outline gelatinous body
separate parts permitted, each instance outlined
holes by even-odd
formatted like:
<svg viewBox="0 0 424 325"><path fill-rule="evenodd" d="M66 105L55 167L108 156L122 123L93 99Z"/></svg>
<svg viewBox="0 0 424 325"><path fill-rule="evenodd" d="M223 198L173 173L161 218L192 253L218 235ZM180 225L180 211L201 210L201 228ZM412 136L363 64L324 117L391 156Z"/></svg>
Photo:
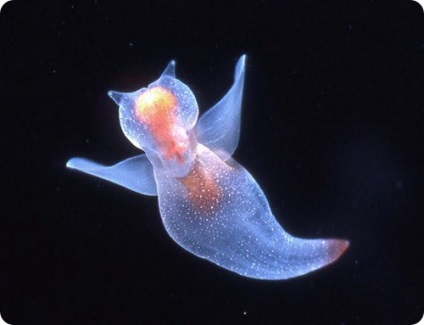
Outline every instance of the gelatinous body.
<svg viewBox="0 0 424 325"><path fill-rule="evenodd" d="M221 100L198 119L198 109L196 100L190 89L175 77L174 69L175 64L172 60L159 79L145 88L129 93L109 92L110 97L119 105L120 124L127 138L137 147L144 150L145 154L130 158L113 166L104 166L82 158L74 158L68 161L67 166L110 181L145 195L158 195L160 212L165 228L171 237L183 248L222 267L247 277L262 279L286 279L302 275L332 263L345 251L349 244L347 240L333 239L302 239L291 236L279 225L271 211L265 195L251 175L231 157L238 144L240 129L241 106L245 71L245 55L237 62L234 84Z"/></svg>

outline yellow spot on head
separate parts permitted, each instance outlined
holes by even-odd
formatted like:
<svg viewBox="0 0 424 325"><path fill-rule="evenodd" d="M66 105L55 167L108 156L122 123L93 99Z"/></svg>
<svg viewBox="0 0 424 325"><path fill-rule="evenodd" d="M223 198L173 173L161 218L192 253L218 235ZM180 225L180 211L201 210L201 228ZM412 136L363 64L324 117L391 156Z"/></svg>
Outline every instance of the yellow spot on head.
<svg viewBox="0 0 424 325"><path fill-rule="evenodd" d="M177 105L177 101L174 95L169 91L164 88L160 87L153 87L142 94L136 99L135 108L135 112L138 119L142 122L149 124L151 124L160 119L163 122L173 122L172 118L173 116L173 111Z"/></svg>
<svg viewBox="0 0 424 325"><path fill-rule="evenodd" d="M182 163L182 154L185 152L187 144L185 140L178 137L175 133L176 121L175 110L177 106L177 98L168 90L159 86L149 89L138 97L135 102L135 115L140 122L148 125L158 147L165 158L170 159L176 158Z"/></svg>

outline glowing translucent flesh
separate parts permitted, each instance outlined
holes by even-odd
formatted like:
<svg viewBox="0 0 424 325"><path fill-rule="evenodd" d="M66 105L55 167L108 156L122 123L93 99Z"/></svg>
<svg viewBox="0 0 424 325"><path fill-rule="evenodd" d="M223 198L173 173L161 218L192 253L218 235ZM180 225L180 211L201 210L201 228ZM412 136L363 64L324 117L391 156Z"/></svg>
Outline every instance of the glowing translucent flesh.
<svg viewBox="0 0 424 325"><path fill-rule="evenodd" d="M175 142L190 139L190 144L178 160L172 159L160 151L163 142L157 141L149 128L140 124L134 116L134 103L146 89L127 94L114 92L109 93L120 107L121 126L131 142L145 150L147 154L131 158L119 164L108 167L80 158L71 158L67 166L113 182L143 194L158 195L160 212L165 227L170 236L183 248L222 267L247 277L262 279L287 279L313 271L335 261L348 247L348 241L335 239L302 239L291 236L280 226L271 211L265 195L251 175L231 157L238 144L240 129L240 117L245 67L245 55L237 63L234 83L226 95L196 122L198 111L194 96L188 87L175 78L173 61L169 64L160 78L148 87L162 87L174 95L177 100L175 112Z"/></svg>

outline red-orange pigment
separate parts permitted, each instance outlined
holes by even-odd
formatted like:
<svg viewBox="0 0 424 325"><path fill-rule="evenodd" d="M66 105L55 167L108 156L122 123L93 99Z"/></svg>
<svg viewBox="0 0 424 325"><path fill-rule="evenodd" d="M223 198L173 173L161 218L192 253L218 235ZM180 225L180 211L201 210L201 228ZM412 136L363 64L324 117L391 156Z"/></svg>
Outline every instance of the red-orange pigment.
<svg viewBox="0 0 424 325"><path fill-rule="evenodd" d="M220 189L215 179L213 179L212 175L204 170L203 166L196 161L192 169L187 176L181 179L181 181L186 188L187 189L189 201L196 210L203 213L208 212L212 213L217 207L221 196Z"/></svg>
<svg viewBox="0 0 424 325"><path fill-rule="evenodd" d="M175 122L175 110L177 106L177 100L171 92L164 88L158 86L147 90L136 99L135 106L135 115L140 122L149 125L154 136L165 157L169 159L176 158L180 161L183 161L181 156L185 149L179 142L171 132Z"/></svg>

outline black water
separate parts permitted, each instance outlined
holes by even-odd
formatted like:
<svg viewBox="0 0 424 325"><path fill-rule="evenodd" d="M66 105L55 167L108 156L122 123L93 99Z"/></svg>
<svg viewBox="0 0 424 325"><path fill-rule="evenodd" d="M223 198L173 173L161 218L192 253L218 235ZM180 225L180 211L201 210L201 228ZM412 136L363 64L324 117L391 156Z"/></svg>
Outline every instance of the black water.
<svg viewBox="0 0 424 325"><path fill-rule="evenodd" d="M238 324L415 324L423 313L423 206L424 19L422 9L413 1L347 1L271 1L199 3L160 1L13 1L6 4L1 10L1 85L2 201L0 256L0 314L10 324ZM275 216L290 233L303 238L338 237L351 240L350 249L334 266L293 280L267 282L243 278L186 253L169 238L162 225L155 198L144 197L102 181L64 169L66 161L73 156L85 156L109 164L138 153L120 131L115 104L107 97L107 90L133 91L155 80L171 58L177 60L177 76L194 91L202 111L215 103L231 85L236 59L245 52L248 56L241 139L235 158L251 172L266 193Z"/></svg>

